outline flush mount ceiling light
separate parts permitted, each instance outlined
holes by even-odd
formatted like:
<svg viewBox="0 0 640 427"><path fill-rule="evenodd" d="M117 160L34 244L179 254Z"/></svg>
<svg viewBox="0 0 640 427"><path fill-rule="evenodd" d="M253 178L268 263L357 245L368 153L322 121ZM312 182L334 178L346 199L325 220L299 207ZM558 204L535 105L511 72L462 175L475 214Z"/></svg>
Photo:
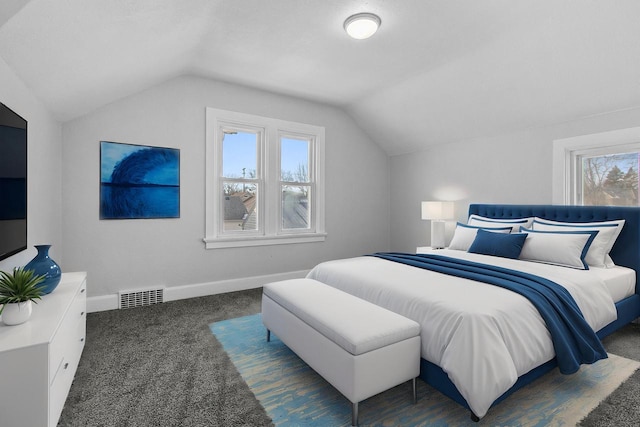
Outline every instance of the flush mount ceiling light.
<svg viewBox="0 0 640 427"><path fill-rule="evenodd" d="M377 15L369 13L360 13L351 16L344 21L344 28L348 35L355 39L365 39L370 37L375 34L381 24L381 20Z"/></svg>

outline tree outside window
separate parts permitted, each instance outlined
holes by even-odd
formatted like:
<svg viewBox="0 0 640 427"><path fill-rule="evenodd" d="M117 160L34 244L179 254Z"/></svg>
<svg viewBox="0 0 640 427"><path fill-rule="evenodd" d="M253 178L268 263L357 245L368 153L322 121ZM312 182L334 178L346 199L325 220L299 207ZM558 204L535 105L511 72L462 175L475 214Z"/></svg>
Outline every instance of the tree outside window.
<svg viewBox="0 0 640 427"><path fill-rule="evenodd" d="M638 166L640 157L637 152L594 156L581 156L580 161L582 174L582 199L580 204L587 205L628 206L638 206Z"/></svg>

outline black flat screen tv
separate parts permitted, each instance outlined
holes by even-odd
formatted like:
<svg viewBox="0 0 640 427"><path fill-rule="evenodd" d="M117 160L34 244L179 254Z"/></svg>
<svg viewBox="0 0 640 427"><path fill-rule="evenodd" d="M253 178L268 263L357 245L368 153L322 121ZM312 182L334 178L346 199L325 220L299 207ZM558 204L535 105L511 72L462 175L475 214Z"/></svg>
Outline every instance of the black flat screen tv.
<svg viewBox="0 0 640 427"><path fill-rule="evenodd" d="M27 248L27 121L0 102L0 261Z"/></svg>

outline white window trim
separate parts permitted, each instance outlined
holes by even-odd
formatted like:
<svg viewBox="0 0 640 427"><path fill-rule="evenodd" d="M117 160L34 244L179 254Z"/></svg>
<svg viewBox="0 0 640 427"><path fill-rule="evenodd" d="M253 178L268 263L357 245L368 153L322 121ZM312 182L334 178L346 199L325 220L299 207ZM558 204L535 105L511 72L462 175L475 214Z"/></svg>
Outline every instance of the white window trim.
<svg viewBox="0 0 640 427"><path fill-rule="evenodd" d="M325 231L324 156L325 129L323 127L207 107L206 112L205 183L205 236L203 240L207 249L317 242L324 241L327 235ZM222 233L219 227L224 210L219 201L219 191L222 178L220 172L222 168L221 146L217 143L222 125L229 125L254 129L259 128L263 129L262 140L259 145L261 163L257 168L264 168L262 196L258 199L260 231L255 233ZM300 230L282 230L278 223L281 214L280 199L280 142L279 135L292 135L312 137L311 147L316 164L309 165L309 172L312 179L310 229Z"/></svg>
<svg viewBox="0 0 640 427"><path fill-rule="evenodd" d="M597 154L597 150L601 149L606 153L615 148L621 152L640 150L640 127L623 129L556 140L553 141L552 204L563 204L568 205L575 204L573 187L574 181L575 161L576 155L584 154L587 150L591 154Z"/></svg>

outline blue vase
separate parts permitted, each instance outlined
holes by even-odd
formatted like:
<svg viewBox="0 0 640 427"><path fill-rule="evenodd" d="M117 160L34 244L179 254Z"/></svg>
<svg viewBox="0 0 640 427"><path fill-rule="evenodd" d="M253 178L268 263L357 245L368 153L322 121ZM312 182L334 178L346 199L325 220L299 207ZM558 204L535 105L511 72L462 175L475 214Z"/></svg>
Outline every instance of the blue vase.
<svg viewBox="0 0 640 427"><path fill-rule="evenodd" d="M35 275L45 275L45 280L38 286L43 288L44 294L50 294L58 285L61 278L61 270L58 264L50 258L48 253L51 245L34 245L38 252L36 256L23 268L26 270L33 270Z"/></svg>

